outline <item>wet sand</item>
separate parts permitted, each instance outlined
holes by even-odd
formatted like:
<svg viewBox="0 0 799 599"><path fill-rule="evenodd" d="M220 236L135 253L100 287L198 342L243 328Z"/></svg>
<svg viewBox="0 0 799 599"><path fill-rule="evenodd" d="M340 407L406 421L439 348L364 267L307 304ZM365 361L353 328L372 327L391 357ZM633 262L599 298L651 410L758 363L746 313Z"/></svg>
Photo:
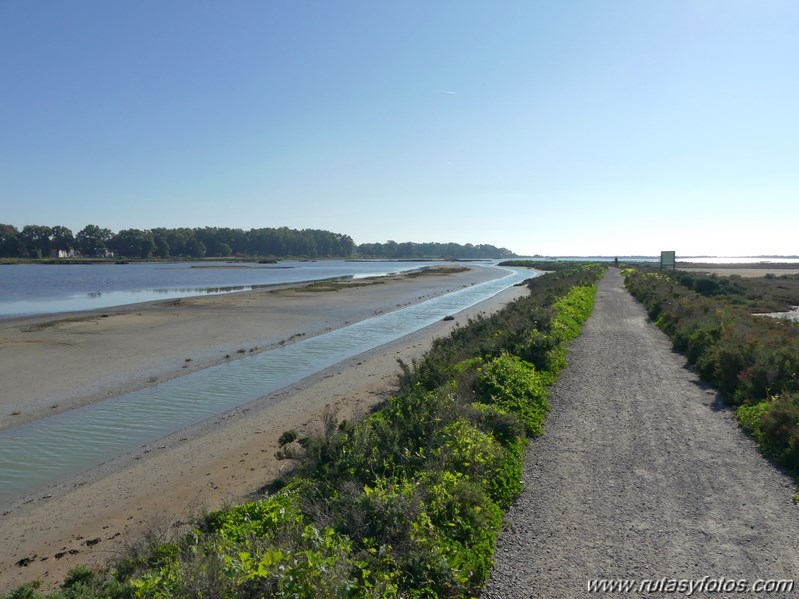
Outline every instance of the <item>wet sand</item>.
<svg viewBox="0 0 799 599"><path fill-rule="evenodd" d="M333 409L341 419L361 414L395 390L398 357L407 362L424 354L435 337L447 335L457 323L481 312L490 313L528 290L516 286L457 315L454 321L442 322L334 366L291 387L152 443L36 496L4 508L0 520L0 591L7 591L26 581L42 579L46 588L57 584L70 568L83 563L103 563L147 530L170 530L203 510L212 510L253 495L287 466L274 458L280 434L289 429L308 431L320 425L323 412ZM236 359L386 312L498 276L496 270L473 268L465 272L416 276L402 275L341 285L334 291L324 285L279 288L228 295L150 303L72 317L51 317L0 322L0 373L5 387L0 403L1 426L6 427L166 380L229 359Z"/></svg>
<svg viewBox="0 0 799 599"><path fill-rule="evenodd" d="M120 308L67 315L7 320L0 320L0 378L3 382L3 392L0 396L0 429L168 380L209 366L319 334L385 312L498 276L497 269L475 268L468 271L445 274L396 275L338 283L333 282L285 286L240 293L144 303Z"/></svg>

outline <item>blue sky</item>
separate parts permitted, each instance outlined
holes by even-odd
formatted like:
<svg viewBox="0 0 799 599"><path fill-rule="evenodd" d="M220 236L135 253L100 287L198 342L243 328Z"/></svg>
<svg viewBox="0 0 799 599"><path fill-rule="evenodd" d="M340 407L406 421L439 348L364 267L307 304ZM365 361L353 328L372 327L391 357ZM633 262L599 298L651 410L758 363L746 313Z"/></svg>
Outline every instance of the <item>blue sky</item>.
<svg viewBox="0 0 799 599"><path fill-rule="evenodd" d="M357 243L393 240L489 243L530 255L653 254L672 248L680 255L799 254L799 4L793 0L660 0L449 2L118 0L0 1L0 223L64 225L76 232L90 222L110 229L197 226L320 228L350 234Z"/></svg>

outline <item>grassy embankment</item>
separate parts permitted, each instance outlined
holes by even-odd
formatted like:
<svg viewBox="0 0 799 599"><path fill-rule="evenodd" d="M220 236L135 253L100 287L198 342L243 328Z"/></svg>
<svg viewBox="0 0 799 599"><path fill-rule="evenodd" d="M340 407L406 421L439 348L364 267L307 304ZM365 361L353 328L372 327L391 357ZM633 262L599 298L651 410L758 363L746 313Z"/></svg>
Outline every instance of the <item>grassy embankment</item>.
<svg viewBox="0 0 799 599"><path fill-rule="evenodd" d="M682 352L704 380L713 385L736 410L739 424L757 440L763 452L795 475L799 475L799 324L753 314L787 310L793 305L799 305L799 275L770 276L752 279L691 274L679 271L660 274L629 269L625 271L627 288L646 308L650 317L670 336L676 349Z"/></svg>
<svg viewBox="0 0 799 599"><path fill-rule="evenodd" d="M564 270L529 281L531 293L490 318L478 317L437 342L419 363L402 364L397 395L357 423L337 422L332 415L326 417L321 435L298 439L291 430L282 435L282 457L296 461L292 474L272 485L272 493L263 499L206 515L189 535L145 544L98 572L81 566L73 570L53 597L459 597L477 594L489 575L504 512L521 491L520 475L527 438L541 434L548 407L547 389L564 366L568 341L576 337L592 310L597 281L603 266L570 266ZM19 588L11 597L37 597L34 586Z"/></svg>

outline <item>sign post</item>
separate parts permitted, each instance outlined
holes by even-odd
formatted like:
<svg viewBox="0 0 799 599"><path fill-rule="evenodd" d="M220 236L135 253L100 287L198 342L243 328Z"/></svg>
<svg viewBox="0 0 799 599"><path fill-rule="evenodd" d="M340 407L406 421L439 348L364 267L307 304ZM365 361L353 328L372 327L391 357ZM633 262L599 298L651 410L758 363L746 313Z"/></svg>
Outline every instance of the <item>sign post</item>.
<svg viewBox="0 0 799 599"><path fill-rule="evenodd" d="M665 268L671 267L672 271L676 269L676 251L661 251L660 269L661 273Z"/></svg>

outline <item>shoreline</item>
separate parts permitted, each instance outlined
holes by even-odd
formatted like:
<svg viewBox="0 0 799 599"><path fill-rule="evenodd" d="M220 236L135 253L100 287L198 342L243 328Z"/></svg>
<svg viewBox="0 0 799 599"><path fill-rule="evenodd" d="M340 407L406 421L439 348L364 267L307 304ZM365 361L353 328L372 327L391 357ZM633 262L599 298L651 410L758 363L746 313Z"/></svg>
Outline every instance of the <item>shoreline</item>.
<svg viewBox="0 0 799 599"><path fill-rule="evenodd" d="M52 587L75 565L101 563L117 554L138 535L161 522L168 530L191 519L191 515L250 497L279 474L286 464L275 459L280 433L290 429L307 431L317 426L326 409L337 410L340 419L359 415L389 396L396 389L397 358L408 362L423 355L434 338L447 335L459 322L483 312L491 312L527 292L526 287L513 287L456 315L455 320L435 324L390 343L344 361L277 392L177 432L111 461L9 508L2 515L4 526L0 538L5 549L0 553L0 589L9 590L35 578ZM496 271L472 268L465 273L416 277L328 292L292 291L289 287L267 298L285 309L276 313L298 325L307 325L295 302L309 295L330 326L354 317L353 306L363 318L410 303L414 303L477 281L495 278ZM238 312L238 300L223 309L246 321L250 314Z"/></svg>
<svg viewBox="0 0 799 599"><path fill-rule="evenodd" d="M308 338L472 284L498 278L501 272L490 268L471 268L459 273L440 267L421 275L418 271L338 282L331 280L283 284L236 293L152 301L115 308L0 320L0 377L8 391L0 399L0 430L151 386L228 361Z"/></svg>

